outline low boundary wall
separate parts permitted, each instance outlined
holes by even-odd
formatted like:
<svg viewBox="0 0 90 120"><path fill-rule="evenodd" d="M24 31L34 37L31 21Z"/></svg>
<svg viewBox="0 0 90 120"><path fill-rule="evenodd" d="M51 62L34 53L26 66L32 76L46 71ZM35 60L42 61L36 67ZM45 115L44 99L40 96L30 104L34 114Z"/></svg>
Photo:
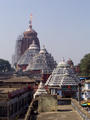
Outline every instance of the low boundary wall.
<svg viewBox="0 0 90 120"><path fill-rule="evenodd" d="M37 99L33 99L30 105L29 106L26 114L24 120L36 120L37 118L37 112L38 104L38 100Z"/></svg>
<svg viewBox="0 0 90 120"><path fill-rule="evenodd" d="M73 108L77 111L82 118L84 120L90 120L90 113L89 113L85 110L84 110L82 106L80 106L77 100L73 99L71 99L71 104ZM36 100L32 100L31 104L29 105L28 110L25 116L25 119L23 120L32 120L31 117L32 115L33 105ZM70 99L69 98L69 100L70 100ZM33 118L33 120L34 120L34 119Z"/></svg>
<svg viewBox="0 0 90 120"><path fill-rule="evenodd" d="M84 120L90 120L90 113L89 113L80 106L78 102L74 99L71 99L71 103L73 108L78 112L83 119Z"/></svg>
<svg viewBox="0 0 90 120"><path fill-rule="evenodd" d="M33 99L28 108L27 114L26 112L25 119L23 120L30 120L31 112L31 111L33 107L34 100Z"/></svg>

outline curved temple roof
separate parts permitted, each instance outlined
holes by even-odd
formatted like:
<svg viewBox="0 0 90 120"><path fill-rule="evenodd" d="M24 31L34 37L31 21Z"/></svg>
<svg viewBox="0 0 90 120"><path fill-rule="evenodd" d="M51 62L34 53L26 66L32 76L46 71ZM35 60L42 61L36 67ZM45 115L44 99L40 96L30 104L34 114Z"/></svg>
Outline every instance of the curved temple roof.
<svg viewBox="0 0 90 120"><path fill-rule="evenodd" d="M39 48L35 42L34 40L33 42L30 46L21 57L18 62L18 65L26 65L24 64L28 65L34 56L38 54L39 52Z"/></svg>
<svg viewBox="0 0 90 120"><path fill-rule="evenodd" d="M54 69L54 70L48 79L45 85L52 86L60 86L60 87L64 85L78 85L79 81L79 79L75 74L72 68L71 69L68 63L67 65L67 63L63 61L64 62L62 62L58 64L56 69Z"/></svg>
<svg viewBox="0 0 90 120"><path fill-rule="evenodd" d="M51 73L56 66L56 61L55 63L53 56L52 58L51 53L50 55L44 47L43 50L42 48L38 55L35 56L28 66L26 70L28 71L29 70L43 70L44 74L46 71L47 73Z"/></svg>
<svg viewBox="0 0 90 120"><path fill-rule="evenodd" d="M38 96L42 94L47 94L47 93L44 87L44 83L40 82L39 86L37 90L34 95L34 99L37 95Z"/></svg>

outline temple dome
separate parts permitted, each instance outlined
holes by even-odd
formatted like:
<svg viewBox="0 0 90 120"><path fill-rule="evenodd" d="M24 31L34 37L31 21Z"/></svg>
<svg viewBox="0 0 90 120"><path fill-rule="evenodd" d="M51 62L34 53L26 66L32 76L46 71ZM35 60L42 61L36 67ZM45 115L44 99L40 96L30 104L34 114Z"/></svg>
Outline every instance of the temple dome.
<svg viewBox="0 0 90 120"><path fill-rule="evenodd" d="M32 62L33 57L39 53L39 48L35 42L33 40L33 42L30 46L21 57L18 62L18 65L28 65L31 60Z"/></svg>
<svg viewBox="0 0 90 120"><path fill-rule="evenodd" d="M69 67L70 66L67 62L63 61L61 61L60 63L59 61L58 67Z"/></svg>
<svg viewBox="0 0 90 120"><path fill-rule="evenodd" d="M61 61L53 71L51 75L49 77L45 85L52 86L59 86L59 87L63 86L72 85L77 86L79 82L79 78L78 78L73 70L66 62L62 61L62 63Z"/></svg>
<svg viewBox="0 0 90 120"><path fill-rule="evenodd" d="M28 53L25 51L28 51L28 48L33 49L38 49L38 47L40 52L40 42L38 38L37 33L32 27L32 18L30 15L29 28L21 35L23 36L20 35L17 40L16 42L15 53L13 59L14 57L13 62L13 67L15 64L19 64L17 63L21 64L21 60L22 62L23 57L26 58L23 56L26 56L24 55ZM35 44L31 46L30 46L34 40Z"/></svg>
<svg viewBox="0 0 90 120"><path fill-rule="evenodd" d="M28 37L32 35L37 36L37 32L34 30L29 28L23 33L25 37Z"/></svg>
<svg viewBox="0 0 90 120"><path fill-rule="evenodd" d="M36 45L34 39L32 43L29 47L29 50L39 50L38 45L37 47L37 43Z"/></svg>
<svg viewBox="0 0 90 120"><path fill-rule="evenodd" d="M40 50L40 54L44 54L48 52L47 51L44 46L43 49Z"/></svg>
<svg viewBox="0 0 90 120"><path fill-rule="evenodd" d="M44 72L51 73L56 66L56 61L55 63L53 56L52 58L51 54L49 54L45 48L43 49L39 52L39 54L32 58L34 59L28 64L30 65L28 65L26 70L28 71L29 70L42 70Z"/></svg>
<svg viewBox="0 0 90 120"><path fill-rule="evenodd" d="M30 15L29 28L24 32L24 36L27 37L31 36L32 35L37 36L37 33L34 29L33 31L32 24L32 15Z"/></svg>

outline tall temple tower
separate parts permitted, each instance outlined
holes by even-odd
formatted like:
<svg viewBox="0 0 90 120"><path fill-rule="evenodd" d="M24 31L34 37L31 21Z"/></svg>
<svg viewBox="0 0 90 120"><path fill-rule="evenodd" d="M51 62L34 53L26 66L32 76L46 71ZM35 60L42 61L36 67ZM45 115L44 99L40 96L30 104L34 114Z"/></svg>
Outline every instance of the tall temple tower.
<svg viewBox="0 0 90 120"><path fill-rule="evenodd" d="M15 52L15 56L14 54L12 60L13 65L18 62L18 61L20 58L29 47L31 43L32 44L33 41L36 43L39 48L40 51L40 44L39 40L37 36L37 33L34 29L33 31L32 24L32 15L30 15L30 17L29 28L24 32L22 36L20 36L16 42Z"/></svg>

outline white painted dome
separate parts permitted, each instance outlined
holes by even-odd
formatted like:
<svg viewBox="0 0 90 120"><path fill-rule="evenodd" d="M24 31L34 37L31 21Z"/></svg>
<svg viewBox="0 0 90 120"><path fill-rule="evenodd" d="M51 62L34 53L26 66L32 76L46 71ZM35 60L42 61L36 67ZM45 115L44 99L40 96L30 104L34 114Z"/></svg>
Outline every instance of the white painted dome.
<svg viewBox="0 0 90 120"><path fill-rule="evenodd" d="M29 50L31 50L36 49L34 50L38 49L37 50L39 49L37 45L34 40L33 40L32 44L29 46Z"/></svg>
<svg viewBox="0 0 90 120"><path fill-rule="evenodd" d="M43 49L40 50L40 54L44 54L48 52L47 51L44 46Z"/></svg>
<svg viewBox="0 0 90 120"><path fill-rule="evenodd" d="M58 66L59 67L69 67L69 64L67 62L63 61L59 63Z"/></svg>

